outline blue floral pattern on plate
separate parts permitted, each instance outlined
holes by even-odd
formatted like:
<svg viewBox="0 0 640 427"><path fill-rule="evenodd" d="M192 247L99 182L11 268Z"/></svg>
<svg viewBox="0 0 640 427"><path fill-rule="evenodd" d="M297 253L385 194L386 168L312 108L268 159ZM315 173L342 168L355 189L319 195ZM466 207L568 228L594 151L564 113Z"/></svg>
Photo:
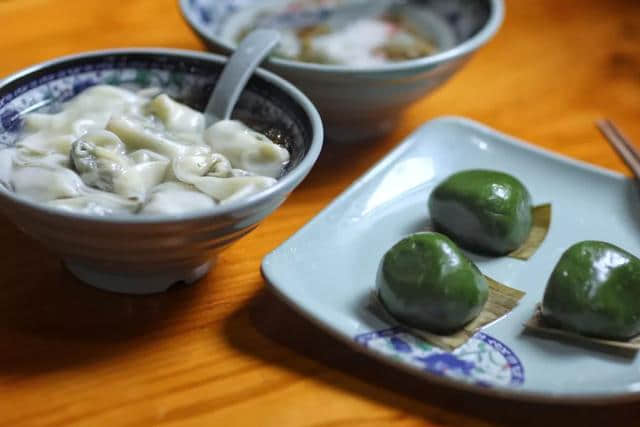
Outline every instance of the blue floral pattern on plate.
<svg viewBox="0 0 640 427"><path fill-rule="evenodd" d="M398 361L418 368L435 375L448 377L474 384L481 387L504 386L518 386L524 383L525 377L524 367L517 355L506 345L492 336L482 332L478 332L465 344L452 352L448 352L431 345L401 326L360 334L355 337L355 341L361 345L375 352Z"/></svg>

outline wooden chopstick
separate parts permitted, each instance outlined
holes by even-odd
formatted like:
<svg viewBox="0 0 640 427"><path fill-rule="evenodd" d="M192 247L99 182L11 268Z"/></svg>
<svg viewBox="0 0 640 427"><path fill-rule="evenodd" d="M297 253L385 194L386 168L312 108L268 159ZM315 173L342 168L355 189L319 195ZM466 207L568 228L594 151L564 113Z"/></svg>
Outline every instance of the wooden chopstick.
<svg viewBox="0 0 640 427"><path fill-rule="evenodd" d="M603 135L624 162L631 170L637 179L640 179L640 152L631 141L628 137L626 137L616 125L610 119L601 119L595 123Z"/></svg>

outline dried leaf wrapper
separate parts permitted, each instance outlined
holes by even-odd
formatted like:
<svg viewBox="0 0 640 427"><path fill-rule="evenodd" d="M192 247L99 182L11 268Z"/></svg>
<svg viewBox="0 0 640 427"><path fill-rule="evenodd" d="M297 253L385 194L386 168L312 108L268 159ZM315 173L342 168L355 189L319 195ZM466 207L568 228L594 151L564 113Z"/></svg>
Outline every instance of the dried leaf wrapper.
<svg viewBox="0 0 640 427"><path fill-rule="evenodd" d="M510 257L522 260L527 260L534 254L544 241L550 227L551 221L551 213L552 211L551 204L542 204L544 205L535 206L532 211L533 219L532 228L527 239L522 246L509 254Z"/></svg>
<svg viewBox="0 0 640 427"><path fill-rule="evenodd" d="M402 325L414 335L421 338L433 345L448 351L451 351L463 345L467 341L478 331L482 328L503 316L515 308L520 300L526 294L521 291L502 284L484 275L489 287L489 295L486 303L480 314L462 329L449 335L443 335L437 334L420 329L413 328L403 324ZM376 292L374 302L387 317L398 323L393 316L386 311Z"/></svg>
<svg viewBox="0 0 640 427"><path fill-rule="evenodd" d="M590 344L596 344L606 348L632 350L636 351L640 349L640 335L634 337L626 341L605 339L586 336L550 325L542 316L540 305L538 303L534 315L523 325L529 330L542 333L563 340L570 340Z"/></svg>

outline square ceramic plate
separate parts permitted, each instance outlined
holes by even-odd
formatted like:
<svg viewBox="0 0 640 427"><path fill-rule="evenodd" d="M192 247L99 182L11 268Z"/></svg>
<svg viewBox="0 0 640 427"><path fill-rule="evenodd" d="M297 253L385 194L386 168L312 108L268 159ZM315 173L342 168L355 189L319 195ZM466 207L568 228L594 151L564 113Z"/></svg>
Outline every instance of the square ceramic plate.
<svg viewBox="0 0 640 427"><path fill-rule="evenodd" d="M291 238L265 257L262 266L264 276L277 293L307 317L358 350L417 375L464 389L519 399L546 401L606 401L638 398L640 389L640 364L634 354L617 354L575 344L523 333L523 323L533 314L535 305L541 300L547 280L562 251L579 240L603 240L640 254L640 205L636 188L623 176L544 151L465 119L442 118L427 123L376 165ZM424 227L428 220L427 200L433 187L451 173L469 168L486 168L504 171L518 177L530 190L535 204L552 202L552 224L546 239L533 257L526 261L509 258L487 258L470 255L484 273L503 283L527 293L513 312L482 329L463 346L450 353L432 347L373 309L370 301L379 261L387 249L403 237Z"/></svg>

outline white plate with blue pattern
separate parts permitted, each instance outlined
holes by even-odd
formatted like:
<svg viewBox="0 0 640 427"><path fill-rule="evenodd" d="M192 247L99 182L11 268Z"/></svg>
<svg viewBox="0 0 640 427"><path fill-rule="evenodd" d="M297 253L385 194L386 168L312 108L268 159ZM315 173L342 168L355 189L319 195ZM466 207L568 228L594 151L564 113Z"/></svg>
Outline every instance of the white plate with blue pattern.
<svg viewBox="0 0 640 427"><path fill-rule="evenodd" d="M449 117L428 122L376 165L292 237L264 258L262 265L263 274L276 293L318 325L332 333L358 350L424 378L468 390L526 400L545 401L613 401L635 399L640 391L640 364L634 354L618 354L525 333L522 325L534 312L535 305L540 301L549 275L562 252L579 240L605 240L640 255L640 202L637 188L621 175L547 152L465 119ZM470 255L484 273L503 283L527 293L512 312L476 333L466 344L450 353L433 347L387 317L379 315L371 304L378 264L385 251L401 238L424 227L428 220L427 199L433 187L450 173L469 168L486 168L500 170L517 176L530 190L535 204L552 203L553 212L550 232L534 256L526 262L511 258L488 258Z"/></svg>

